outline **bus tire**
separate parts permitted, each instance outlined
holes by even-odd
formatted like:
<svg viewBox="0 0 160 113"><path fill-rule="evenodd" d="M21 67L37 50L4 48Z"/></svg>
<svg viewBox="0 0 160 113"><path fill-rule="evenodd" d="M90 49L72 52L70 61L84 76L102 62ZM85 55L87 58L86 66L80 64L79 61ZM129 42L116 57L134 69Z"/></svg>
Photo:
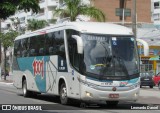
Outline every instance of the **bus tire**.
<svg viewBox="0 0 160 113"><path fill-rule="evenodd" d="M60 100L61 104L65 105L69 104L69 98L67 96L67 89L65 83L62 83L60 87Z"/></svg>
<svg viewBox="0 0 160 113"><path fill-rule="evenodd" d="M107 105L107 106L112 107L114 107L118 105L119 101L106 101Z"/></svg>
<svg viewBox="0 0 160 113"><path fill-rule="evenodd" d="M153 86L150 86L150 88L153 88Z"/></svg>
<svg viewBox="0 0 160 113"><path fill-rule="evenodd" d="M160 83L159 81L158 88L160 91Z"/></svg>
<svg viewBox="0 0 160 113"><path fill-rule="evenodd" d="M25 97L29 97L30 95L30 91L28 91L27 87L27 83L25 79L23 82L22 89L24 98Z"/></svg>

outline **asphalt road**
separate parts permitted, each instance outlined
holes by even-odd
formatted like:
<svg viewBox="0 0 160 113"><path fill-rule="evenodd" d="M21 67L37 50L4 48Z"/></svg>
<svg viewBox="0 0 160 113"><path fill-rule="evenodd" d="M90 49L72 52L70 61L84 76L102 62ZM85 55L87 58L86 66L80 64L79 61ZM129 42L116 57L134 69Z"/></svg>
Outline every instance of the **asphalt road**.
<svg viewBox="0 0 160 113"><path fill-rule="evenodd" d="M30 111L24 110L16 111L16 109L21 109L27 107L31 105L35 106L40 109L43 109L43 111L38 111L38 113L48 113L52 112L57 113L59 112L64 113L129 113L134 113L138 112L143 113L151 113L149 112L155 113L159 113L160 111L158 110L135 110L138 105L139 108L139 106L143 108L147 106L152 107L154 106L156 108L157 105L154 104L159 104L159 110L160 108L160 92L158 88L156 87L155 87L152 89L148 88L150 87L145 87L141 88L139 100L136 102L120 102L120 104L116 107L109 107L104 104L98 105L94 104L90 105L89 104L87 108L81 108L77 102L77 104L73 103L72 105L67 106L61 105L58 98L56 97L55 96L42 94L35 97L25 98L22 96L21 91L17 91L12 85L13 84L0 83L0 104L2 109L2 105L11 105L12 109L14 109L15 110L11 112L13 113L17 112L28 113L37 113L37 111ZM0 111L0 113L7 112L5 111ZM21 106L20 107L20 108L17 107ZM7 111L10 112L12 111Z"/></svg>

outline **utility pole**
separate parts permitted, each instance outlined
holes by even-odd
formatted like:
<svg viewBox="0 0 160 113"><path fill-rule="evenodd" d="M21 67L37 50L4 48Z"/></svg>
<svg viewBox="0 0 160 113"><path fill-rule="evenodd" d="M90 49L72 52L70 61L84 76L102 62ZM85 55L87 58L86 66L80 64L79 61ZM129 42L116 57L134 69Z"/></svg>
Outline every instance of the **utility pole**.
<svg viewBox="0 0 160 113"><path fill-rule="evenodd" d="M1 60L2 56L1 49L1 38L0 41L0 81L2 76L2 72L1 69L2 67L1 62L2 64ZM0 35L1 33L1 18L0 20Z"/></svg>
<svg viewBox="0 0 160 113"><path fill-rule="evenodd" d="M132 0L132 30L136 38L137 38L137 16L136 5L136 1L138 0Z"/></svg>

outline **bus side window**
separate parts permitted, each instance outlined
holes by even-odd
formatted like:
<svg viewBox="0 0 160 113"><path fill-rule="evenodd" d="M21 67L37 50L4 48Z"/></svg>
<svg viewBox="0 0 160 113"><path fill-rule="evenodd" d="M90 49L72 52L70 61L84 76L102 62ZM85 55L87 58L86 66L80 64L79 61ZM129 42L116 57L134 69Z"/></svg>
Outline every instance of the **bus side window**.
<svg viewBox="0 0 160 113"><path fill-rule="evenodd" d="M35 51L35 49L30 49L30 56L36 56L37 55Z"/></svg>
<svg viewBox="0 0 160 113"><path fill-rule="evenodd" d="M45 48L44 50L45 42L45 35L41 35L37 36L37 38L38 46L37 44L38 47L36 48L40 49L38 51L38 56L42 56L45 55Z"/></svg>
<svg viewBox="0 0 160 113"><path fill-rule="evenodd" d="M64 38L64 31L55 31L57 32L53 32L46 34L46 45L45 43L46 47L45 45L46 51L46 55L56 55L60 56L64 59L66 59L65 53Z"/></svg>
<svg viewBox="0 0 160 113"><path fill-rule="evenodd" d="M29 47L28 43L28 39L30 38L24 38L26 39L22 39L21 43L22 47L22 57L27 57L29 52L29 48L28 45Z"/></svg>
<svg viewBox="0 0 160 113"><path fill-rule="evenodd" d="M44 49L45 39L44 35L38 35L36 36L35 36L31 38L30 39L30 48L29 46L30 50L30 56L43 56L44 54Z"/></svg>
<svg viewBox="0 0 160 113"><path fill-rule="evenodd" d="M36 36L32 36L34 37L30 37L29 50L29 56L33 56L36 55L35 52L35 47L36 43L35 45L36 40Z"/></svg>
<svg viewBox="0 0 160 113"><path fill-rule="evenodd" d="M59 56L61 56L65 61L66 57L65 52L64 39L64 31L58 31L54 32L56 44L55 42L56 46L54 47L57 49L57 53L55 53Z"/></svg>
<svg viewBox="0 0 160 113"><path fill-rule="evenodd" d="M53 31L52 33L50 33L46 34L46 44L45 45L46 55L56 55L57 51L57 45L56 47L57 43L56 45L55 35Z"/></svg>
<svg viewBox="0 0 160 113"><path fill-rule="evenodd" d="M44 50L45 52L44 48L40 48L39 50L39 54L40 56L44 55Z"/></svg>
<svg viewBox="0 0 160 113"><path fill-rule="evenodd" d="M21 57L21 40L16 40L14 44L14 56L19 57Z"/></svg>

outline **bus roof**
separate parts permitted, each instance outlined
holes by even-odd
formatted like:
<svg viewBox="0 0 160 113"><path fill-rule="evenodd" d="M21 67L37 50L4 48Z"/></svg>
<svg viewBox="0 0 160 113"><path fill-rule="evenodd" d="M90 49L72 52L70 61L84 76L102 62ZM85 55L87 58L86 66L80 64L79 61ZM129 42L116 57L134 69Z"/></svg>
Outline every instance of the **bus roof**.
<svg viewBox="0 0 160 113"><path fill-rule="evenodd" d="M65 22L67 23L63 23L50 26L42 29L36 30L37 31L27 33L23 35L17 37L15 40L27 37L43 34L54 31L59 30L69 29L73 29L79 31L83 33L89 33L102 34L119 35L133 35L132 30L128 28L120 25L113 24L101 22Z"/></svg>

